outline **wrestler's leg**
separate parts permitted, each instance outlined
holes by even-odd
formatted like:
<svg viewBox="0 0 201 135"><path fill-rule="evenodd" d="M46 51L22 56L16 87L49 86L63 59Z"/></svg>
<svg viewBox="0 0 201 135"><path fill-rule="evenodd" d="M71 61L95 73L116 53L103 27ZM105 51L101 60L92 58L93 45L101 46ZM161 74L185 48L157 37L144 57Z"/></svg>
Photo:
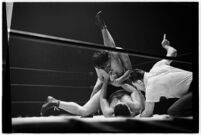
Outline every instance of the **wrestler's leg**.
<svg viewBox="0 0 201 135"><path fill-rule="evenodd" d="M99 11L96 16L97 21L98 23L96 24L100 27L102 34L104 45L105 46L112 47L116 47L114 40L107 28L104 21L103 16L103 15L102 11ZM116 59L120 59L122 63L121 65L124 66L125 70L132 70L132 67L130 59L128 55L129 54L117 53L112 53L113 55L116 54L121 54L119 55L115 55L115 57L113 57L116 62L120 61ZM120 67L120 62L119 65Z"/></svg>
<svg viewBox="0 0 201 135"><path fill-rule="evenodd" d="M193 111L192 105L193 107L192 102L192 92L194 88L194 83L193 80L189 88L188 93L179 99L172 105L168 108L168 114L172 115L173 116L192 116L193 114L192 109Z"/></svg>
<svg viewBox="0 0 201 135"><path fill-rule="evenodd" d="M173 116L192 116L193 112L192 114L192 92L189 93L176 101L173 105L169 107L168 111L168 115L169 114Z"/></svg>
<svg viewBox="0 0 201 135"><path fill-rule="evenodd" d="M103 14L102 11L99 11L96 15L96 19L98 27L101 29L103 39L104 43L105 46L114 47L115 47L115 43L106 26L103 18Z"/></svg>
<svg viewBox="0 0 201 135"><path fill-rule="evenodd" d="M101 29L103 40L105 46L114 47L116 47L115 43L110 33L107 28L102 28L104 29Z"/></svg>
<svg viewBox="0 0 201 135"><path fill-rule="evenodd" d="M64 110L65 111L69 112L76 115L82 116L86 116L97 112L100 107L99 98L100 100L100 91L98 92L83 106L81 106L74 102L68 102L60 101L59 108Z"/></svg>

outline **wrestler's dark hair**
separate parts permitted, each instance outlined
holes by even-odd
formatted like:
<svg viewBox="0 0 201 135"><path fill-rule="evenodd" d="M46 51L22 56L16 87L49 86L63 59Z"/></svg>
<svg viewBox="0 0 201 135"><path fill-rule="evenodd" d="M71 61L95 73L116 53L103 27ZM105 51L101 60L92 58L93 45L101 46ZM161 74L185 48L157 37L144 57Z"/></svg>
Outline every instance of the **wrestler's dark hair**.
<svg viewBox="0 0 201 135"><path fill-rule="evenodd" d="M130 110L129 112L128 106L127 106L123 104L120 104L116 105L114 109L114 113L115 117L119 116L126 117L130 117L131 115Z"/></svg>
<svg viewBox="0 0 201 135"><path fill-rule="evenodd" d="M101 68L109 59L108 52L104 51L98 51L94 53L92 57L93 66L99 68Z"/></svg>
<svg viewBox="0 0 201 135"><path fill-rule="evenodd" d="M133 69L133 72L131 74L131 78L133 82L136 82L138 80L143 80L145 71L141 69Z"/></svg>

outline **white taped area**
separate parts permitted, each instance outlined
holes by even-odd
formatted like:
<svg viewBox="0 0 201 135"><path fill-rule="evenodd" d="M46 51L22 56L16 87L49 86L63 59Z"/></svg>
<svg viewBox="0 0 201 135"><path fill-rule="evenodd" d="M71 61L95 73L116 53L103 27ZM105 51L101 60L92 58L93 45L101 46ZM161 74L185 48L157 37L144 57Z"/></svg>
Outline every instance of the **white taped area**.
<svg viewBox="0 0 201 135"><path fill-rule="evenodd" d="M12 118L12 131L15 133L55 133L55 132L60 133L66 133L70 132L77 133L84 132L90 133L115 132L121 133L125 132L130 133L169 133L167 132L174 133L172 132L179 133L190 133L192 132L193 118L191 117L175 118L168 115L155 115L152 117L142 118L138 116L136 117L131 118L125 117L118 117L106 118L102 115L97 115L99 116L88 117L84 118L79 116L60 116L38 117L24 117Z"/></svg>
<svg viewBox="0 0 201 135"><path fill-rule="evenodd" d="M102 115L96 115L98 116L88 117L84 118L80 116L57 116L41 117L22 117L12 118L12 124L16 124L20 122L25 122L23 123L29 122L31 121L32 123L41 121L44 122L53 122L51 121L58 122L62 122L67 120L65 119L76 119L84 121L97 121L95 122L99 121L97 122L106 121L123 121L128 119L141 120L172 120L172 117L168 115L154 115L151 117L141 117L137 116L132 118L128 117L112 117L108 118L107 116L107 118Z"/></svg>
<svg viewBox="0 0 201 135"><path fill-rule="evenodd" d="M10 30L11 26L12 17L13 9L13 2L7 2L6 5L6 9L7 23L7 27L8 31ZM9 34L10 36L9 31L8 33L8 42L9 40Z"/></svg>

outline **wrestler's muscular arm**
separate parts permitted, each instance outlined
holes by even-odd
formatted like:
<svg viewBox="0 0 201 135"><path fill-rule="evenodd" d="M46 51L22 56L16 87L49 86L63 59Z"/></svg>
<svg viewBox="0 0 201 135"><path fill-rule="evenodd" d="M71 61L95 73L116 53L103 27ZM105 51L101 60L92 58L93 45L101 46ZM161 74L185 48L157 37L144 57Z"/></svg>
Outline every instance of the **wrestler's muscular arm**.
<svg viewBox="0 0 201 135"><path fill-rule="evenodd" d="M141 113L144 109L144 101L145 101L144 97L141 93L140 91L139 91L135 88L129 84L124 83L121 87L126 91L130 92L131 94L132 101L133 101L136 112L137 112Z"/></svg>
<svg viewBox="0 0 201 135"><path fill-rule="evenodd" d="M101 88L103 83L102 82L98 77L97 80L92 92L90 98L92 98Z"/></svg>
<svg viewBox="0 0 201 135"><path fill-rule="evenodd" d="M109 80L109 75L107 73L103 73L103 84L101 90L100 99L100 103L101 109L103 113L104 116L107 117L111 117L113 115L114 111L114 109L110 107L110 106L107 99L107 88Z"/></svg>
<svg viewBox="0 0 201 135"><path fill-rule="evenodd" d="M104 70L96 68L95 69L97 76L97 80L95 85L91 94L91 97L89 98L93 97L93 95L97 93L101 88L103 84L103 76Z"/></svg>

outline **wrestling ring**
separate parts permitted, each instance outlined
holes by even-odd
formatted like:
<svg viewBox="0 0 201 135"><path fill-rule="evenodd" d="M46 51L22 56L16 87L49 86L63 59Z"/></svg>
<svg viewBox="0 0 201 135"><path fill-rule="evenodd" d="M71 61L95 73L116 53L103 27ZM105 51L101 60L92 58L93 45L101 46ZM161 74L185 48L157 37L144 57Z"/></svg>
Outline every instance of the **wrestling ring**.
<svg viewBox="0 0 201 135"><path fill-rule="evenodd" d="M193 116L187 117L173 117L166 114L156 114L152 117L148 118L141 118L137 117L131 118L106 118L102 115L98 115L86 117L82 117L69 114L61 114L61 112L55 116L56 115L43 116L39 116L39 112L41 110L36 110L45 102L39 99L45 98L41 96L35 100L31 100L31 98L28 102L26 97L25 100L12 100L11 103L13 106L20 104L36 104L38 106L29 111L38 111L38 116L28 115L11 115L12 133L155 133L190 133L194 132L195 125ZM100 44L89 42L75 40L54 36L25 31L14 29L9 29L8 32L10 39L14 39L32 42L37 42L41 44L45 43L49 46L55 46L59 48L70 48L88 50L92 51L97 50L104 50L116 52L129 54L129 56L139 57L149 59L147 62L139 63L132 66L134 67L141 66L147 64L152 64L156 61L162 59L167 59L172 60L176 63L186 65L191 67L193 63L183 60L180 56L188 55L191 53L181 54L177 57L168 57L125 49L118 49L114 48L106 47ZM77 77L84 76L84 78L94 78L96 74L92 71L86 72L51 69L52 68L44 69L32 67L9 66L10 74L19 75L14 73L14 71L39 73L45 76L45 74L51 78L51 74L58 74L57 77L61 75L67 77ZM82 93L86 89L91 91L93 87L92 81L90 79L87 86L83 84L80 86L75 84L71 85L63 85L64 83L60 85L54 84L47 84L48 80L45 84L34 82L36 83L24 83L20 80L19 83L10 83L11 89L15 90L16 88L20 88L24 91L24 89L29 88L33 90L36 88L44 89L46 91L49 89L57 88L62 89L68 89L72 91L76 89L82 89ZM80 101L80 104L83 104L83 101ZM12 96L16 93L13 91ZM17 107L11 108L16 110ZM78 81L75 78L74 81Z"/></svg>
<svg viewBox="0 0 201 135"><path fill-rule="evenodd" d="M121 133L126 132L136 132L141 133L139 132L148 132L146 133L155 132L191 132L190 127L180 127L181 121L185 125L193 125L192 121L193 119L192 117L182 118L173 118L167 115L155 115L150 118L105 118L101 115L87 118L82 118L78 116L73 116L67 115L69 116L60 116L38 117L20 117L12 118L13 132L29 132L33 133L42 132L58 132L56 133L65 132L76 132L78 126L79 128L79 132L117 132ZM135 56L148 58L151 59L159 59L163 58L173 60L178 63L192 65L188 62L179 60L179 58L174 58L147 54L139 53L128 50L121 49L121 50L113 48L104 47L103 45L99 45L92 43L85 42L72 40L56 37L34 33L10 29L10 36L16 38L23 38L23 40L35 40L38 42L49 42L66 47L79 47L89 49L95 49L106 50L124 53L128 53ZM11 87L45 87L49 88L53 87L58 88L62 87L63 88L77 88L79 89L79 86L70 86L48 85L26 84L11 84ZM27 70L41 72L53 72L67 74L76 74L76 72L72 72L70 73L66 71L53 70L39 69L30 68L14 67L10 67L10 70ZM38 101L38 103L43 103L42 101ZM88 73L89 75L94 73ZM82 90L84 87L80 87ZM12 101L16 103L18 101ZM121 126L125 124L127 126ZM53 126L55 128L49 128ZM141 130L145 128L147 130ZM86 87L87 88L92 88L91 87ZM136 125L133 127L131 126Z"/></svg>

